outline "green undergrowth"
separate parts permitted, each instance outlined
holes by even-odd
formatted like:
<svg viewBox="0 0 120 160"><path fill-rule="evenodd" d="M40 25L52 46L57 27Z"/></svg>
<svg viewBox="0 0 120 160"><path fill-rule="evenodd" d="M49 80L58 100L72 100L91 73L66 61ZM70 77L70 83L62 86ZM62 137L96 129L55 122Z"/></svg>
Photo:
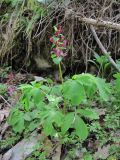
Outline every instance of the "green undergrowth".
<svg viewBox="0 0 120 160"><path fill-rule="evenodd" d="M46 137L50 137L51 140L57 139L67 150L66 159L75 159L77 155L76 156L76 151L81 151L82 157L88 157L93 159L95 151L100 147L105 146L109 144L111 145L110 149L111 149L110 153L108 157L119 158L119 135L116 134L119 132L120 102L119 98L120 94L120 73L114 75L114 79L111 83L107 83L104 79L94 76L90 74L85 74L75 75L70 79L68 79L61 84L55 84L49 80L44 80L40 82L33 81L29 84L21 84L18 88L19 92L21 92L21 96L19 100L16 104L11 110L8 120L9 125L12 127L12 132L18 135L25 135L29 136L34 130L38 129L46 135ZM45 151L40 151L38 155L37 150L33 154L31 158L43 156L45 159ZM100 158L104 160L104 157Z"/></svg>

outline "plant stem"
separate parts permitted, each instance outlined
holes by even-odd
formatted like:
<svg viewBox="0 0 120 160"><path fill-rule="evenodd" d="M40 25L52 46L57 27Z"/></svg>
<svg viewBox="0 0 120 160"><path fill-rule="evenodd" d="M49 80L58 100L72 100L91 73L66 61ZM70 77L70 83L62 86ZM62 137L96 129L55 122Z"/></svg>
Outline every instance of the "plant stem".
<svg viewBox="0 0 120 160"><path fill-rule="evenodd" d="M60 78L63 85L63 79L62 74L61 63L59 63L59 70Z"/></svg>
<svg viewBox="0 0 120 160"><path fill-rule="evenodd" d="M63 78L62 74L61 63L59 63L59 70L60 78L63 86ZM64 106L63 111L65 115L66 113L66 102L64 100Z"/></svg>

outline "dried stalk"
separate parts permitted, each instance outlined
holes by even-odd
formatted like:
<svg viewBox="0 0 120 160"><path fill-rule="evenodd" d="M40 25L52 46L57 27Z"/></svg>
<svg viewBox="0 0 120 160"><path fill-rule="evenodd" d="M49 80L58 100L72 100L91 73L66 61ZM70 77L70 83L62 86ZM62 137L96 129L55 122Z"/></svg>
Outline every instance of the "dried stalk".
<svg viewBox="0 0 120 160"><path fill-rule="evenodd" d="M88 24L98 27L104 27L110 29L112 29L120 31L120 24L116 23L115 23L108 21L98 20L100 19L96 20L91 18L85 18L87 17L83 18L79 17L81 16L76 16L74 17L78 18L78 20L87 24Z"/></svg>

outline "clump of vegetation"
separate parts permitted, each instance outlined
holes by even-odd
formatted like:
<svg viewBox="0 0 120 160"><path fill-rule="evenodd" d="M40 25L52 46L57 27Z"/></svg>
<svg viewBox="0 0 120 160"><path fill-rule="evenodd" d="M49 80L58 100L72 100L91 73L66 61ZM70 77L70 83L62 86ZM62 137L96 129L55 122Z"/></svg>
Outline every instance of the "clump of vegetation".
<svg viewBox="0 0 120 160"><path fill-rule="evenodd" d="M120 123L119 121L120 117L120 73L116 73L115 70L112 70L111 63L119 72L119 60L114 61L104 48L98 37L97 38L98 45L101 44L106 54L101 56L97 54L94 55L95 59L89 61L90 57L87 54L92 52L92 44L95 48L94 42L86 39L86 32L82 32L83 28L86 29L86 25L80 23L81 27L74 20L74 8L72 11L68 8L75 5L75 3L69 2L70 6L63 8L59 6L65 4L69 1L61 1L56 3L56 10L51 3L40 0L31 0L27 1L21 0L3 0L0 2L2 7L7 6L1 13L0 20L3 32L0 32L1 40L1 46L0 51L1 63L13 63L15 59L19 61L19 55L23 66L23 60L26 67L30 66L30 60L41 58L47 65L49 69L49 65L46 60L50 56L55 66L59 71L59 81L57 82L47 79L36 77L39 79L26 84L20 84L19 75L17 81L11 71L9 74L10 68L0 71L0 122L1 125L0 130L1 134L0 151L3 154L22 139L30 136L34 131L38 135L44 135L38 142L33 150L27 159L28 160L41 159L39 160L51 159L56 153L56 143L59 147L59 158L67 160L75 159L88 160L97 159L118 160L120 157L120 133L119 129ZM96 76L88 73L75 74L75 70L73 76L64 78L62 70L63 63L69 59L71 60L71 69L73 67L73 62L77 63L77 58L85 62L86 72L87 72L88 62L92 62L93 65L96 66ZM72 25L68 26L69 17L72 13ZM111 2L107 10L107 18L110 8L115 3ZM108 49L112 50L110 47L111 38L109 38L109 44L106 44ZM48 47L47 52L42 47L43 43ZM68 24L65 24L65 18L68 17ZM54 26L54 33L51 34L52 26ZM116 9L119 6L116 0L115 5ZM76 3L81 3L84 9L84 3L76 1ZM84 54L82 58L78 55L80 53ZM87 2L86 3L85 8L89 9ZM63 28L69 30L63 33ZM113 31L111 31L108 36L112 35ZM91 49L89 46L90 42L92 42ZM38 50L36 50L36 45L37 43ZM44 56L41 54L43 49ZM103 14L106 15L106 9ZM85 51L85 45L88 50ZM63 16L64 11L64 19L62 22ZM76 30L77 27L80 35ZM86 15L90 15L89 11ZM90 34L89 38L93 38ZM76 46L80 46L78 50ZM103 5L106 6L106 1ZM35 59L33 57L35 52ZM96 17L96 11L94 16ZM78 38L80 41L78 44Z"/></svg>
<svg viewBox="0 0 120 160"><path fill-rule="evenodd" d="M55 138L59 139L62 144L67 145L75 142L79 143L83 143L92 131L94 133L101 146L105 145L109 140L113 144L119 141L115 135L115 131L119 129L119 118L120 114L119 105L119 101L117 100L116 93L119 86L118 82L120 79L118 74L114 76L118 78L114 82L114 86L112 86L104 81L105 80L93 76L89 74L82 74L80 75L76 75L69 79L65 81L61 84L55 85L46 81L40 82L31 82L31 84L24 84L19 87L22 93L20 100L16 105L16 107L12 109L8 122L12 127L15 133L27 132L27 134L38 128L46 134L46 136L51 136L51 138ZM96 100L100 102L102 106L98 103L98 107L103 108L107 110L106 115L104 119L104 124L102 125L99 115L92 106L92 103L96 101ZM111 117L111 111L115 113ZM105 132L110 129L110 133ZM89 124L89 129L87 128ZM107 138L109 134L109 139Z"/></svg>

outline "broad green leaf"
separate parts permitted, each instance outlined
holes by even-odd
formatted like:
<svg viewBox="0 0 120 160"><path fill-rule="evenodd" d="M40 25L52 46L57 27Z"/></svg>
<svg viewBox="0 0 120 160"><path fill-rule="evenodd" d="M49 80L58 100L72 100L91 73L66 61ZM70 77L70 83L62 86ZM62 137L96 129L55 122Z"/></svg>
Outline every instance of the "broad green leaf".
<svg viewBox="0 0 120 160"><path fill-rule="evenodd" d="M53 95L46 95L46 97L50 103L54 104L56 107L58 104L59 103L62 101L62 97L58 97Z"/></svg>
<svg viewBox="0 0 120 160"><path fill-rule="evenodd" d="M57 124L58 127L61 127L63 123L63 118L64 118L63 114L59 111L56 111L56 113L53 118L53 122Z"/></svg>
<svg viewBox="0 0 120 160"><path fill-rule="evenodd" d="M13 130L16 132L20 133L25 129L24 122L24 118L22 117L18 119L20 120L14 125Z"/></svg>
<svg viewBox="0 0 120 160"><path fill-rule="evenodd" d="M85 154L83 160L93 160L93 159L91 155L86 153L86 156Z"/></svg>
<svg viewBox="0 0 120 160"><path fill-rule="evenodd" d="M105 83L105 80L98 77L96 77L96 82L95 80L97 88L99 92L100 97L105 101L107 101L109 98L110 88L109 84Z"/></svg>
<svg viewBox="0 0 120 160"><path fill-rule="evenodd" d="M43 85L39 88L43 91L40 91L44 93L44 94L48 94L51 90L51 87L45 86L47 85Z"/></svg>
<svg viewBox="0 0 120 160"><path fill-rule="evenodd" d="M55 57L57 58L53 58L53 62L58 65L62 60L62 57Z"/></svg>
<svg viewBox="0 0 120 160"><path fill-rule="evenodd" d="M113 76L117 79L114 81L115 85L114 83L115 87L115 90L118 92L120 92L120 73L115 74Z"/></svg>
<svg viewBox="0 0 120 160"><path fill-rule="evenodd" d="M92 91L92 94L96 92L94 91L96 90L100 91L99 92L100 97L104 100L107 101L109 97L110 88L108 84L104 82L106 81L105 80L98 77L94 77L93 75L89 74L83 74L85 73L78 75L74 75L73 78L74 79L78 81L85 86L87 87L85 87L86 91L86 94L89 92L89 96L91 93L89 91Z"/></svg>
<svg viewBox="0 0 120 160"><path fill-rule="evenodd" d="M92 82L93 84L95 80L93 79L96 78L92 75L88 73L81 73L83 74L74 75L72 78L72 79L77 80L84 85L88 85L87 86L91 85Z"/></svg>
<svg viewBox="0 0 120 160"><path fill-rule="evenodd" d="M68 115L67 113L63 119L63 123L61 127L61 130L62 134L65 134L68 130L70 127L72 128L71 124L72 126L72 124L74 120L74 113L68 113Z"/></svg>
<svg viewBox="0 0 120 160"><path fill-rule="evenodd" d="M55 130L53 126L51 121L49 119L45 120L45 121L43 125L43 129L45 133L47 136L50 135L54 135L55 134Z"/></svg>
<svg viewBox="0 0 120 160"><path fill-rule="evenodd" d="M40 127L40 125L39 121L35 122L37 121L32 121L28 126L29 131L32 131L36 128Z"/></svg>
<svg viewBox="0 0 120 160"><path fill-rule="evenodd" d="M32 89L34 87L32 85L28 84L22 84L17 88L23 90L28 89Z"/></svg>
<svg viewBox="0 0 120 160"><path fill-rule="evenodd" d="M32 120L32 118L29 112L27 112L25 113L23 118L25 119L23 120L30 121Z"/></svg>
<svg viewBox="0 0 120 160"><path fill-rule="evenodd" d="M36 119L40 118L39 113L41 112L39 108L39 110L37 109L34 110L30 112L29 113L32 120L38 118Z"/></svg>
<svg viewBox="0 0 120 160"><path fill-rule="evenodd" d="M85 100L86 96L85 95L85 91L83 86L79 83L74 80L70 80L66 81L63 85L63 94L64 98L65 98L71 101L72 105L78 105L83 101Z"/></svg>
<svg viewBox="0 0 120 160"><path fill-rule="evenodd" d="M41 92L40 89L36 88L34 88L33 90L32 88L30 95L31 93L31 97L32 95L34 99L34 103L37 105L38 104L43 100L44 96Z"/></svg>
<svg viewBox="0 0 120 160"><path fill-rule="evenodd" d="M8 120L11 125L15 125L19 120L22 116L23 118L23 111L22 113L19 109L18 111L18 108L14 108L16 109L12 110L8 119Z"/></svg>
<svg viewBox="0 0 120 160"><path fill-rule="evenodd" d="M94 110L90 109L77 109L77 113L80 113L80 115L84 116L93 120L94 119L99 119L99 116Z"/></svg>
<svg viewBox="0 0 120 160"><path fill-rule="evenodd" d="M61 89L62 91L62 85L56 85L52 87L51 90L50 94L60 96L62 96Z"/></svg>
<svg viewBox="0 0 120 160"><path fill-rule="evenodd" d="M76 135L82 140L85 140L86 139L88 135L88 131L87 126L83 120L77 115L75 119L74 127L76 131Z"/></svg>
<svg viewBox="0 0 120 160"><path fill-rule="evenodd" d="M10 113L10 115L8 119L8 123L14 128L12 129L16 132L20 132L18 133L22 132L25 127L24 124L24 120L23 116L24 118L24 113L20 111L17 109L14 110L14 111Z"/></svg>
<svg viewBox="0 0 120 160"><path fill-rule="evenodd" d="M46 105L43 101L39 101L41 102L36 105L36 106L39 110L43 110L46 106Z"/></svg>
<svg viewBox="0 0 120 160"><path fill-rule="evenodd" d="M38 90L41 86L43 81L47 82L46 81L46 79L43 79L41 82L33 81L31 83L34 88L38 88Z"/></svg>
<svg viewBox="0 0 120 160"><path fill-rule="evenodd" d="M78 75L74 75L72 78L76 80L76 81L84 86L86 92L85 92L88 97L92 97L96 90L95 77L93 75L89 74L83 74L85 73Z"/></svg>

